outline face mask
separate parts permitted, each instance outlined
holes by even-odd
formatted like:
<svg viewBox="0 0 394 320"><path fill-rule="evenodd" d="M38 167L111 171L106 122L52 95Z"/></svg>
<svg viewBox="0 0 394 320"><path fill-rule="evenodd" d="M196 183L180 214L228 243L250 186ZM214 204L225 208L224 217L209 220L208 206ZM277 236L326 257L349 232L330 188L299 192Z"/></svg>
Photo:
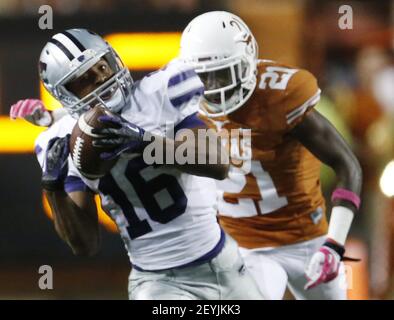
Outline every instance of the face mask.
<svg viewBox="0 0 394 320"><path fill-rule="evenodd" d="M240 86L238 86L234 89L232 89L222 93L221 91L220 93L208 94L204 95L204 99L206 102L206 106L209 111L215 113L217 113L225 111L226 107L238 104L239 103L241 99L241 95ZM222 99L221 97L223 93L224 97Z"/></svg>
<svg viewBox="0 0 394 320"><path fill-rule="evenodd" d="M105 105L110 111L114 112L118 112L125 106L125 102L120 88L118 88L112 96L112 97L105 101Z"/></svg>

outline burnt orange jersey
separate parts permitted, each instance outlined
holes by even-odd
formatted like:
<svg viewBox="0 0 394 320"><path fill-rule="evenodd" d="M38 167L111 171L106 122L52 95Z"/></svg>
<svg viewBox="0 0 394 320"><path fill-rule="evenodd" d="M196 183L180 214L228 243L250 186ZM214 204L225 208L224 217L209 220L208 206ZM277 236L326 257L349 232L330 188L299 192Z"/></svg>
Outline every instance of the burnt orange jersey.
<svg viewBox="0 0 394 320"><path fill-rule="evenodd" d="M218 208L221 225L242 247L251 248L286 245L311 239L327 233L327 221L325 215L325 206L320 184L320 162L300 143L287 133L298 124L319 100L320 90L314 76L307 71L279 64L273 61L261 60L258 65L258 75L256 88L252 96L242 107L225 117L207 119L209 125L216 128L229 148L232 164L228 179L218 182L220 194Z"/></svg>

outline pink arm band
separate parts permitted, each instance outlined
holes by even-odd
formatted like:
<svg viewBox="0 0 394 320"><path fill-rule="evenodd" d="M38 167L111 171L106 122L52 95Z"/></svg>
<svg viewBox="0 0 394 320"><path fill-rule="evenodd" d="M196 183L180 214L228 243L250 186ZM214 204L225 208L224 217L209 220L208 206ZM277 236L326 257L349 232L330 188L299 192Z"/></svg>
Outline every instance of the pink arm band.
<svg viewBox="0 0 394 320"><path fill-rule="evenodd" d="M353 192L352 191L341 188L338 188L334 190L331 197L331 201L340 200L345 200L350 202L358 209L359 209L361 200L359 196Z"/></svg>

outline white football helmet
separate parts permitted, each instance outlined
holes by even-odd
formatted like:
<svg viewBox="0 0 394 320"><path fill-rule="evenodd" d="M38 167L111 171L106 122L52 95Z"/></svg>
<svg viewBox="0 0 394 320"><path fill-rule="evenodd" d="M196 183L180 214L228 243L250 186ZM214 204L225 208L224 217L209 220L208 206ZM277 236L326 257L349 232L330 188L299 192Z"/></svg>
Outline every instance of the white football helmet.
<svg viewBox="0 0 394 320"><path fill-rule="evenodd" d="M71 29L55 34L44 47L39 58L39 74L44 86L67 110L73 117L77 117L98 102L112 111L117 112L130 101L130 97L133 81L128 69L124 66L121 60L114 50L103 38L96 34L85 29ZM82 98L78 98L75 94L66 89L66 85L71 81L79 77L97 63L101 59L105 59L114 74L96 89Z"/></svg>
<svg viewBox="0 0 394 320"><path fill-rule="evenodd" d="M184 30L181 38L180 59L192 66L199 75L205 87L204 95L205 107L200 110L210 117L219 117L230 113L238 109L247 101L254 91L256 84L257 63L258 57L258 45L253 35L246 24L236 15L223 11L213 11L201 15L193 19Z"/></svg>

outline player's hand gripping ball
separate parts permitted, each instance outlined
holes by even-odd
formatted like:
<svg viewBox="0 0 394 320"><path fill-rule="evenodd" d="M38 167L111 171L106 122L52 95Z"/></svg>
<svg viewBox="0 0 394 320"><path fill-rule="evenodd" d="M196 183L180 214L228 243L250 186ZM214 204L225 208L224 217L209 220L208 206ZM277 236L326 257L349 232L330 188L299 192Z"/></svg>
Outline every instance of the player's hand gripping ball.
<svg viewBox="0 0 394 320"><path fill-rule="evenodd" d="M70 151L73 162L82 175L89 179L96 179L102 177L110 171L117 161L119 157L115 157L109 160L104 160L99 156L103 152L112 152L114 147L102 148L94 147L92 143L95 138L102 137L98 134L94 133L93 129L97 129L110 128L111 126L106 123L99 121L99 117L113 115L110 111L101 106L96 106L80 116L76 124L73 129L70 140Z"/></svg>

